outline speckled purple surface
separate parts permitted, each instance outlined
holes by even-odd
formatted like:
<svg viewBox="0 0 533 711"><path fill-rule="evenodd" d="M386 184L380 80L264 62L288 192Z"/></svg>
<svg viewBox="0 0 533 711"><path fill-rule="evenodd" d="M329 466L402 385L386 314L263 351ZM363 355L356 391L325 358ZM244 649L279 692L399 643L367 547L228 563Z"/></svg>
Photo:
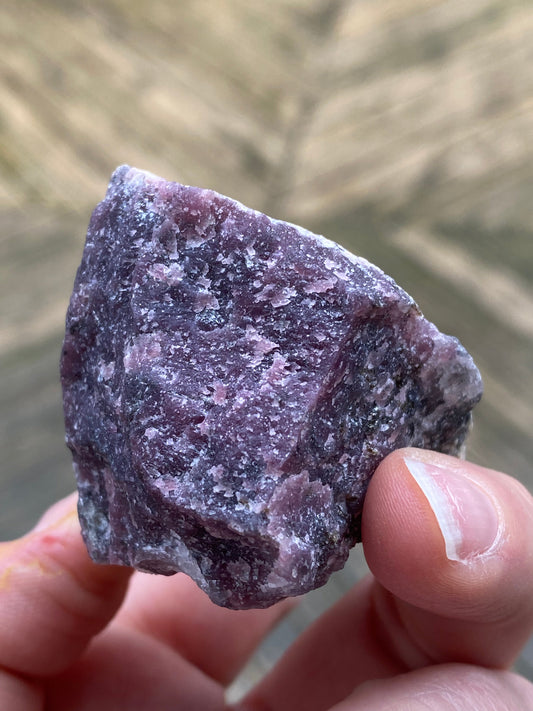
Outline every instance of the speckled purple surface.
<svg viewBox="0 0 533 711"><path fill-rule="evenodd" d="M105 199L94 212L70 304L61 366L68 447L72 450L80 497L79 510L84 538L93 559L162 574L185 571L219 604L234 608L263 607L322 585L345 561L352 545L359 539L361 508L368 481L379 461L393 449L409 445L458 454L469 427L471 409L481 396L481 378L470 357L456 339L442 334L424 318L411 298L376 267L322 237L254 211L211 191L168 182L124 165L114 173Z"/></svg>

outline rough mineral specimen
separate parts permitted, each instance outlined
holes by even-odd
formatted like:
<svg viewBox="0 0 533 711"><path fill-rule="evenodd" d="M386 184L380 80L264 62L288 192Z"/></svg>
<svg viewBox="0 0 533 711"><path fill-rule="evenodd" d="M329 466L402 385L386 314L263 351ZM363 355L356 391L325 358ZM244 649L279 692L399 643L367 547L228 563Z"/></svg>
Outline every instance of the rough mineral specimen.
<svg viewBox="0 0 533 711"><path fill-rule="evenodd" d="M106 196L93 213L68 312L61 368L68 447L72 450L79 489L79 509L84 538L95 562L129 565L162 575L184 570L219 605L235 608L263 607L322 585L341 566L360 535L359 519L367 484L378 462L393 449L409 445L458 454L469 427L471 409L481 396L481 380L472 360L456 339L443 335L424 318L411 298L376 267L331 242L294 225L275 220L211 191L169 182L124 165L114 173Z"/></svg>

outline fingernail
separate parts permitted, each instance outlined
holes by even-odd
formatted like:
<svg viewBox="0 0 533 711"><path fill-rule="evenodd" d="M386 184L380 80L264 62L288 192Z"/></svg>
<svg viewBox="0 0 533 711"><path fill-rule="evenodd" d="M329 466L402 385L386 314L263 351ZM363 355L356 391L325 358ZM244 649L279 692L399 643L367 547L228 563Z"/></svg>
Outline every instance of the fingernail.
<svg viewBox="0 0 533 711"><path fill-rule="evenodd" d="M486 553L494 544L499 534L499 516L492 497L477 483L460 470L455 470L432 463L411 458L405 458L405 464L425 496L433 511L445 542L446 555L449 560L464 562Z"/></svg>

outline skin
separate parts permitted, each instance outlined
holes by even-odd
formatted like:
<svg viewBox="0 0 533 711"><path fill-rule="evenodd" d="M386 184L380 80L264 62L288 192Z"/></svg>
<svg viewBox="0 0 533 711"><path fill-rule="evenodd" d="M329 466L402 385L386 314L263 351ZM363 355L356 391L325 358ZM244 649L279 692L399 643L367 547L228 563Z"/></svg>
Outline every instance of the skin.
<svg viewBox="0 0 533 711"><path fill-rule="evenodd" d="M372 480L363 512L363 545L372 573L308 629L242 703L238 711L410 711L464 709L533 710L533 685L508 670L533 629L533 498L517 481L503 474L438 454L416 450L398 450L381 463ZM81 538L73 495L53 506L30 533L18 540L0 544L0 708L15 711L228 711L223 692L267 632L297 602L287 601L266 610L232 611L218 608L184 575L167 578L134 573L124 568L92 564ZM450 487L456 486L460 473L487 493L497 512L497 539L483 550L482 532L471 530L476 515L466 517L461 561L448 558L441 524L405 462L413 459L447 474L452 471Z"/></svg>

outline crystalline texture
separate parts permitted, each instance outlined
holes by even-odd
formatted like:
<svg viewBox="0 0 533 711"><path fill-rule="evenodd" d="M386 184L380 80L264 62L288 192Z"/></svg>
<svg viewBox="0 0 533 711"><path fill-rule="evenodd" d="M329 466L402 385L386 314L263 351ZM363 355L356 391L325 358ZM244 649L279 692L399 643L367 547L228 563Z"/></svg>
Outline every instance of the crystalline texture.
<svg viewBox="0 0 533 711"><path fill-rule="evenodd" d="M370 477L380 460L395 448L411 445L457 454L468 431L471 409L481 396L481 378L470 357L456 339L443 335L423 317L413 300L378 268L329 241L293 225L271 219L215 192L168 182L124 165L114 173L106 197L93 213L68 312L61 368L68 445L72 451L79 490L79 510L84 539L95 562L130 565L154 573L186 572L220 605L236 608L261 607L317 587L345 563L350 547L359 539L362 502Z"/></svg>

